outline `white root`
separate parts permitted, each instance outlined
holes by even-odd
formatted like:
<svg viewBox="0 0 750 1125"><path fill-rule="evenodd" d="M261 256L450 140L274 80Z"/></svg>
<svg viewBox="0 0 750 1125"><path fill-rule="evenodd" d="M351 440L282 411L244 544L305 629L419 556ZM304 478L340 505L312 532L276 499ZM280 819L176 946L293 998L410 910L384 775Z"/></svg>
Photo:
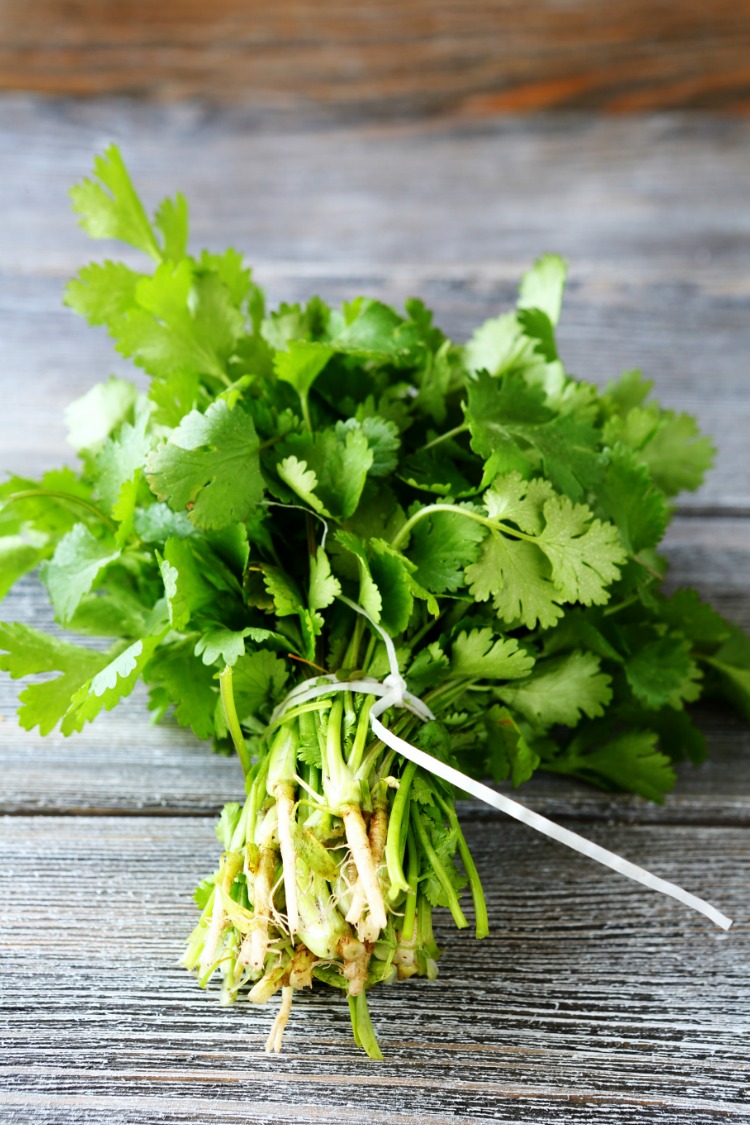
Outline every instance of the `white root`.
<svg viewBox="0 0 750 1125"><path fill-rule="evenodd" d="M268 946L268 934L272 903L272 883L275 867L275 854L272 848L264 846L261 850L258 868L255 876L253 910L255 924L243 940L237 960L247 966L251 974L262 972Z"/></svg>
<svg viewBox="0 0 750 1125"><path fill-rule="evenodd" d="M215 889L211 916L200 960L200 970L202 975L208 972L215 960L220 939L225 920L225 912L218 884Z"/></svg>
<svg viewBox="0 0 750 1125"><path fill-rule="evenodd" d="M313 980L312 975L312 970L319 960L315 955L303 945L299 945L292 958L289 969L289 984L296 989L312 987Z"/></svg>
<svg viewBox="0 0 750 1125"><path fill-rule="evenodd" d="M418 973L418 967L416 961L416 925L410 940L404 940L403 935L399 935L399 943L394 955L393 962L396 967L399 980L406 980Z"/></svg>
<svg viewBox="0 0 750 1125"><path fill-rule="evenodd" d="M275 787L274 795L277 803L277 828L281 855L289 936L293 939L299 927L299 918L296 879L296 851L291 832L291 824L294 813L294 800L287 784L280 784Z"/></svg>
<svg viewBox="0 0 750 1125"><path fill-rule="evenodd" d="M370 913L366 919L362 917L366 901L365 889L362 880L358 879L353 892L351 904L346 916L346 921L357 927L360 940L374 943L378 938L383 926L379 924L379 920ZM369 844L373 867L380 887L379 869L383 859L387 832L387 813L385 807L378 805L370 819L369 832Z"/></svg>
<svg viewBox="0 0 750 1125"><path fill-rule="evenodd" d="M266 1052L280 1053L282 1047L283 1035L291 1012L294 990L293 986L283 986L282 991L282 998L281 1005L273 1024L265 1046Z"/></svg>
<svg viewBox="0 0 750 1125"><path fill-rule="evenodd" d="M387 925L385 906L370 845L361 811L357 806L348 806L343 813L343 817L347 841L358 875L358 883L362 888L369 912L369 919L372 928L378 935Z"/></svg>
<svg viewBox="0 0 750 1125"><path fill-rule="evenodd" d="M348 996L357 996L362 992L367 978L370 958L370 950L360 941L352 937L346 936L340 942L339 949L344 963L342 971L343 975L348 982Z"/></svg>

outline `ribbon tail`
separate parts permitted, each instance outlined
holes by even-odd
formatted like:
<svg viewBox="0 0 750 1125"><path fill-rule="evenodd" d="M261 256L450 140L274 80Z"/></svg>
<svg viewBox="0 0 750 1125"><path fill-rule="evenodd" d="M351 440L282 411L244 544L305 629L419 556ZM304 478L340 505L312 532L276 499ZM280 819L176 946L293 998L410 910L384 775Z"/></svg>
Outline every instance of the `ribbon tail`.
<svg viewBox="0 0 750 1125"><path fill-rule="evenodd" d="M371 728L376 737L411 761L474 797L553 839L646 887L673 898L705 916L724 931L729 930L732 920L704 900L676 885L658 877L637 865L531 810L420 750L393 733L380 722L375 712L382 713L389 703L385 697L377 703L370 713Z"/></svg>

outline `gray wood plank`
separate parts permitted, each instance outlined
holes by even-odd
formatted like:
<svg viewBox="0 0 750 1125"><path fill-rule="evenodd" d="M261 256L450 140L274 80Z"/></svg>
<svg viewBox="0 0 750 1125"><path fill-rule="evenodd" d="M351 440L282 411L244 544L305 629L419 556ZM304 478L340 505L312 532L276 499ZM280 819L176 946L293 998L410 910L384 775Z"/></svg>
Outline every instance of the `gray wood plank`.
<svg viewBox="0 0 750 1125"><path fill-rule="evenodd" d="M699 917L499 818L467 830L488 895L492 937L476 944L469 931L458 934L442 914L437 929L444 956L437 982L412 981L371 992L371 1011L387 1062L371 1064L351 1044L345 1000L318 988L296 999L282 1057L266 1057L262 1048L273 1012L240 1004L225 1010L175 966L183 937L193 923L192 884L215 863L217 847L208 821L165 818L13 818L0 821L2 921L0 1111L5 1122L68 1122L287 1121L508 1122L703 1123L750 1118L747 869L749 836L737 829L587 826L592 837L708 897L737 917L735 929L724 936Z"/></svg>
<svg viewBox="0 0 750 1125"><path fill-rule="evenodd" d="M232 242L244 250L274 302L320 293L335 302L364 291L396 302L415 292L434 306L440 323L459 338L510 303L520 274L538 254L552 249L571 259L570 299L561 330L561 346L572 370L600 384L631 366L643 366L666 405L695 413L720 446L717 467L700 493L681 502L694 508L750 509L750 464L743 437L750 424L747 357L750 352L750 235L744 186L750 174L750 121L685 116L598 120L580 116L498 121L480 125L343 126L270 124L248 112L228 111L219 119L194 106L148 107L119 103L81 104L7 97L0 101L0 301L5 357L0 383L6 393L0 419L0 449L4 466L33 474L65 457L63 410L68 401L120 366L107 340L59 307L63 283L86 259L113 251L86 242L69 215L65 189L88 172L93 154L111 139L119 141L149 204L181 187L193 204L194 244L216 247Z"/></svg>

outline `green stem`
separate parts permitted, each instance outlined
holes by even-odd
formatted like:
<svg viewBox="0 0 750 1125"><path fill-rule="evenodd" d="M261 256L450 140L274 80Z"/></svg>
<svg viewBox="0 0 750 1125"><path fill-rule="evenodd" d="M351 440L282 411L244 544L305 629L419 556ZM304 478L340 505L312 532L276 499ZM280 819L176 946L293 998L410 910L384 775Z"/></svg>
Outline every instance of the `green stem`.
<svg viewBox="0 0 750 1125"><path fill-rule="evenodd" d="M349 996L348 1000L353 1033L356 1045L363 1049L371 1059L382 1061L383 1056L377 1041L370 1017L365 991L363 990L355 997Z"/></svg>
<svg viewBox="0 0 750 1125"><path fill-rule="evenodd" d="M349 643L341 665L341 668L350 670L356 668L359 650L366 623L364 618L357 613L356 619Z"/></svg>
<svg viewBox="0 0 750 1125"><path fill-rule="evenodd" d="M456 892L445 869L432 844L430 838L419 811L415 804L412 804L410 818L414 825L420 845L445 894L448 906L457 928L461 929L467 927L468 923L461 909Z"/></svg>
<svg viewBox="0 0 750 1125"><path fill-rule="evenodd" d="M410 828L407 834L408 862L408 886L403 911L403 919L401 931L401 941L405 943L411 942L414 935L414 930L417 908L417 887L419 871L417 848L413 833Z"/></svg>
<svg viewBox="0 0 750 1125"><path fill-rule="evenodd" d="M397 898L399 893L410 889L410 884L404 874L403 865L405 830L408 826L408 817L407 812L411 785L417 768L414 762L408 761L401 775L397 792L392 805L389 821L385 852L385 856L390 886L389 897L392 902Z"/></svg>
<svg viewBox="0 0 750 1125"><path fill-rule="evenodd" d="M375 696L367 696L364 700L359 715L356 731L348 763L350 769L355 775L361 764L369 730L369 713L375 701Z"/></svg>
<svg viewBox="0 0 750 1125"><path fill-rule="evenodd" d="M489 936L489 925L486 902L481 882L476 867L462 831L454 807L435 790L434 796L448 819L451 827L456 833L459 851L464 868L468 877L475 911L476 938L481 939Z"/></svg>
<svg viewBox="0 0 750 1125"><path fill-rule="evenodd" d="M7 502L14 502L37 498L46 498L55 499L76 505L85 509L106 525L113 532L117 532L118 524L108 516L95 505L88 500L63 491L44 489L30 489L12 494L5 498Z"/></svg>
<svg viewBox="0 0 750 1125"><path fill-rule="evenodd" d="M469 430L469 425L466 421L440 435L423 445L417 452L423 452L432 448L443 442Z"/></svg>
<svg viewBox="0 0 750 1125"><path fill-rule="evenodd" d="M250 758L237 715L232 683L232 667L227 664L220 674L220 692L226 721L245 776L249 774L251 766Z"/></svg>
<svg viewBox="0 0 750 1125"><path fill-rule="evenodd" d="M608 606L602 613L603 616L611 616L627 608L633 604L640 601L640 594L633 594L633 595L616 604Z"/></svg>
<svg viewBox="0 0 750 1125"><path fill-rule="evenodd" d="M312 425L309 411L308 394L300 391L299 396L303 419L308 431L312 433Z"/></svg>
<svg viewBox="0 0 750 1125"><path fill-rule="evenodd" d="M524 533L501 522L453 504L436 503L425 506L419 510L400 528L391 541L391 546L397 550L407 537L416 523L421 519L433 514L443 512L457 514L487 527L492 531L497 532L530 542L536 542L538 537Z"/></svg>
<svg viewBox="0 0 750 1125"><path fill-rule="evenodd" d="M328 715L325 739L321 742L321 749L323 769L323 788L326 799L331 809L338 810L350 805L358 807L361 793L359 784L343 759L341 736L341 726L343 714L343 700L339 692L333 702Z"/></svg>

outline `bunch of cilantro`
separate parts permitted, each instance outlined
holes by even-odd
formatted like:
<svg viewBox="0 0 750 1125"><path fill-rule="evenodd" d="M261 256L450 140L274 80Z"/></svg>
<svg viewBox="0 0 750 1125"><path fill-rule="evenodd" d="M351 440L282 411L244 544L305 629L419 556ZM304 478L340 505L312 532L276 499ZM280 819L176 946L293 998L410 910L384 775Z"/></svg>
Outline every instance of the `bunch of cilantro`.
<svg viewBox="0 0 750 1125"><path fill-rule="evenodd" d="M459 897L468 883L479 937L488 931L480 882L456 817L452 790L372 737L368 719L374 696L339 689L278 709L296 683L328 674L345 683L389 674L383 637L347 601L356 603L393 639L402 673L436 718L426 723L400 707L387 718L394 732L467 773L521 784L540 768L659 801L675 782L674 763L704 758L704 742L684 709L706 689L723 694L750 717L750 642L689 590L662 593L665 562L657 553L677 492L699 486L713 450L689 416L661 409L636 371L601 391L566 374L555 343L566 269L560 258L544 256L523 279L517 309L483 324L463 347L445 337L419 299L407 301L403 314L365 297L333 309L317 298L271 311L238 252L187 254L188 209L181 195L163 201L150 221L114 146L95 161L94 176L71 190L74 208L91 237L121 240L145 255L142 270L114 260L87 265L67 287L66 303L93 324L106 326L119 352L148 374L147 392L118 377L99 384L69 409L70 436L81 463L31 480L12 477L0 487L0 594L37 567L60 624L78 637L108 638L107 645L63 641L22 624L0 624L0 669L32 680L20 694L20 724L70 735L145 682L151 707L240 758L246 800L226 806L217 829L223 850L217 871L195 892L202 915L183 958L204 984L218 970L227 1002L246 986L257 1003L280 991L282 1002L267 1046L278 1051L294 990L319 979L348 994L355 1039L374 1057L380 1057L364 997L375 982L437 973L432 908L448 906L458 927L468 925Z"/></svg>

